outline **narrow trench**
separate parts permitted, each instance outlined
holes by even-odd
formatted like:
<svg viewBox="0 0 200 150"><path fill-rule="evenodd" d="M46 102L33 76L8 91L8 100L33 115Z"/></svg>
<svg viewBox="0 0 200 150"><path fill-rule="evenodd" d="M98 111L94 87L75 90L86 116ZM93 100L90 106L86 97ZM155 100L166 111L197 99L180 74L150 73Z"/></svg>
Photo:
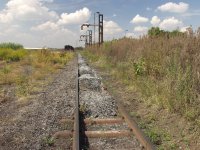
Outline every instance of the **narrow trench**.
<svg viewBox="0 0 200 150"><path fill-rule="evenodd" d="M85 131L87 131L87 128L85 122L84 123L85 116L84 112L80 111L80 104L78 104L79 106L79 138L80 138L79 140L80 150L88 150L89 148L89 142L88 138L85 134ZM80 91L79 86L79 78L80 74L79 73L79 69L78 72L78 98L79 96Z"/></svg>
<svg viewBox="0 0 200 150"><path fill-rule="evenodd" d="M84 122L85 117L84 113L80 111L79 114L79 122L80 136L80 149L83 150L88 150L89 148L89 143L88 138L85 134L85 131L87 131L87 128L85 123Z"/></svg>

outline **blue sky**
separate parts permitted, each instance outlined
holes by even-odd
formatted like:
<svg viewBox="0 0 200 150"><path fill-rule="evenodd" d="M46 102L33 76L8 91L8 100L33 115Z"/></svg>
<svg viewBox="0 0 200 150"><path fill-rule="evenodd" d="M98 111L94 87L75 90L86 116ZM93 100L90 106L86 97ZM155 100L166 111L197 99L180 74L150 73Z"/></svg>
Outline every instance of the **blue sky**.
<svg viewBox="0 0 200 150"><path fill-rule="evenodd" d="M0 42L15 42L23 44L26 47L41 47L45 46L50 47L62 47L66 44L70 44L74 46L82 45L84 43L79 43L79 35L85 33L87 29L83 31L80 30L80 25L86 22L93 23L93 16L94 12L98 11L104 14L104 37L106 41L114 38L119 38L125 36L125 30L129 30L126 33L127 36L137 37L146 34L149 28L156 25L162 29L172 31L170 30L178 29L183 32L190 24L195 29L199 28L200 6L200 1L190 0L181 1L153 0L154 1L146 0L0 0Z"/></svg>

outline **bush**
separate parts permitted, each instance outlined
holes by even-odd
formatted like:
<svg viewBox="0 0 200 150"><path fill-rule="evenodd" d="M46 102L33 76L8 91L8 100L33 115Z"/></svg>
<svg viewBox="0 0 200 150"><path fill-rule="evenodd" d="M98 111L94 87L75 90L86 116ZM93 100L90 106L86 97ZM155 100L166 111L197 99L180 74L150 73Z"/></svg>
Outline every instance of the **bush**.
<svg viewBox="0 0 200 150"><path fill-rule="evenodd" d="M18 50L8 49L4 49L0 48L0 60L11 61L19 61L25 57L26 56L28 52L26 50L22 49Z"/></svg>
<svg viewBox="0 0 200 150"><path fill-rule="evenodd" d="M14 43L0 43L0 49L13 49L11 50L23 49L23 45Z"/></svg>

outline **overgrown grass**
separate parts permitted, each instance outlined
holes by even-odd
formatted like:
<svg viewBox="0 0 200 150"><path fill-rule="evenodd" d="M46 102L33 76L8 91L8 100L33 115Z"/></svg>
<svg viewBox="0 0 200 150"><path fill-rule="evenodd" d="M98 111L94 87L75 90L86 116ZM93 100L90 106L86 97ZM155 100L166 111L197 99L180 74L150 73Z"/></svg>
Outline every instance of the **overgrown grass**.
<svg viewBox="0 0 200 150"><path fill-rule="evenodd" d="M0 60L4 60L8 62L13 61L19 61L24 58L27 54L27 51L23 49L16 50L5 48L0 48Z"/></svg>
<svg viewBox="0 0 200 150"><path fill-rule="evenodd" d="M190 121L199 122L200 106L199 96L200 92L200 54L200 36L186 36L180 35L172 37L166 37L152 38L144 37L140 39L133 39L125 38L104 43L102 47L98 48L97 47L89 48L84 53L85 56L94 62L100 63L102 67L109 69L112 73L112 75L124 82L126 85L135 86L138 91L143 95L144 102L155 107L168 109L169 111L178 113L182 115Z"/></svg>
<svg viewBox="0 0 200 150"><path fill-rule="evenodd" d="M0 49L11 49L15 50L19 49L23 49L23 45L15 43L0 43Z"/></svg>
<svg viewBox="0 0 200 150"><path fill-rule="evenodd" d="M8 91L10 90L5 88L15 87L15 95L20 98L21 97L25 97L35 92L41 88L43 83L44 79L48 77L50 74L55 73L62 68L74 57L74 53L72 52L56 52L48 50L39 50L35 51L20 49L16 50L10 49L0 49L0 102L3 101L1 98L2 97L6 98L5 95L9 95L4 91Z"/></svg>

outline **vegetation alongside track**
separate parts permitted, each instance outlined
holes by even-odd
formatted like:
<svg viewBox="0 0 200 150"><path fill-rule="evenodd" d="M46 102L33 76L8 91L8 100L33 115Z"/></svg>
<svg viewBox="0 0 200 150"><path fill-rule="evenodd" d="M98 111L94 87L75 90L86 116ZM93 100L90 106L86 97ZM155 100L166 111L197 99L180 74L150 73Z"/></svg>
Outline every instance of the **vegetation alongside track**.
<svg viewBox="0 0 200 150"><path fill-rule="evenodd" d="M170 33L160 32L161 34L148 33L152 35L138 39L133 39L125 38L118 40L114 40L110 42L105 42L104 45L99 48L95 47L89 49L83 53L91 62L95 62L101 67L110 72L112 76L122 82L134 92L136 91L142 95L142 101L147 106L159 110L167 110L172 113L181 114L188 122L192 123L193 129L194 132L199 130L200 126L200 116L199 118L200 110L199 111L200 103L199 98L200 90L199 84L200 82L200 67L199 69L200 61L200 53L199 49L200 45L200 36L199 32L195 33L189 32L191 34L179 34L175 32ZM158 137L156 133L152 135L154 139Z"/></svg>
<svg viewBox="0 0 200 150"><path fill-rule="evenodd" d="M19 45L21 44L7 43L2 43L4 44L0 44L0 103L4 102L10 99L12 99L9 95L8 93L11 93L11 87L14 87L13 93L19 98L25 97L32 93L37 92L41 86L45 83L41 81L44 80L49 74L54 73L64 66L65 65L72 59L74 54L71 52L55 52L47 50L34 50L36 51L26 50L22 48L24 47Z"/></svg>

